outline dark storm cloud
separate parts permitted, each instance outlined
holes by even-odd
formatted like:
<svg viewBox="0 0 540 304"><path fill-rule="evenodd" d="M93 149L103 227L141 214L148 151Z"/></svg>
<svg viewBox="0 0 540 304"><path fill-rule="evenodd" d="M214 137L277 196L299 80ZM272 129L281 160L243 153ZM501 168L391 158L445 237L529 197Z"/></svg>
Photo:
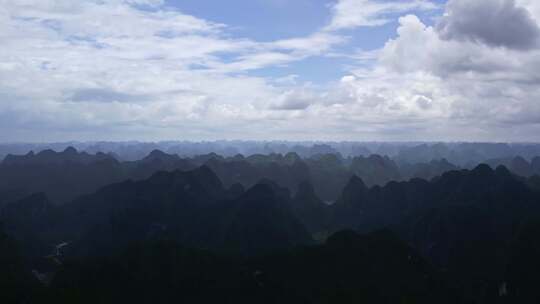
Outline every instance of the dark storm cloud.
<svg viewBox="0 0 540 304"><path fill-rule="evenodd" d="M270 105L270 109L275 110L304 110L308 108L311 104L317 100L317 96L311 93L304 90L298 90L296 91L291 91L287 92L280 97L278 101Z"/></svg>
<svg viewBox="0 0 540 304"><path fill-rule="evenodd" d="M437 29L441 38L447 40L467 40L486 44L492 46L523 50L534 48L538 45L538 40L540 36L540 29L530 14L525 8L517 6L515 0L481 0L477 1L463 0L450 0L447 4L447 14L441 18L438 24Z"/></svg>
<svg viewBox="0 0 540 304"><path fill-rule="evenodd" d="M269 108L271 109L276 110L302 110L307 109L310 105L309 101L303 100L290 100L285 103L273 105Z"/></svg>

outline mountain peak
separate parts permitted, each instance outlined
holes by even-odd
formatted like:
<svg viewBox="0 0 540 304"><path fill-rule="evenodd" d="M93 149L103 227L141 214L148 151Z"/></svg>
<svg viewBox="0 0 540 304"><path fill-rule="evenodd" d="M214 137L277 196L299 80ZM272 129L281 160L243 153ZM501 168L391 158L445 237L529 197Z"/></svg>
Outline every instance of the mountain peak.
<svg viewBox="0 0 540 304"><path fill-rule="evenodd" d="M74 147L70 146L66 148L63 152L63 154L70 155L77 155L78 153L78 152Z"/></svg>
<svg viewBox="0 0 540 304"><path fill-rule="evenodd" d="M362 188L363 189L367 188L365 184L361 178L356 175L353 175L349 180L349 181L346 187Z"/></svg>
<svg viewBox="0 0 540 304"><path fill-rule="evenodd" d="M166 156L169 155L164 152L158 149L155 149L151 151L148 156L155 157Z"/></svg>
<svg viewBox="0 0 540 304"><path fill-rule="evenodd" d="M156 149L153 149L147 156L143 158L143 161L154 161L158 160L162 161L167 160L177 160L179 159L178 155L174 154L168 154L160 150Z"/></svg>
<svg viewBox="0 0 540 304"><path fill-rule="evenodd" d="M478 175L489 175L493 174L494 171L493 170L489 165L485 164L480 164L474 168L471 172L472 173Z"/></svg>
<svg viewBox="0 0 540 304"><path fill-rule="evenodd" d="M362 198L368 189L362 179L355 175L353 175L347 184L344 188L340 200L341 203L349 204L353 204Z"/></svg>
<svg viewBox="0 0 540 304"><path fill-rule="evenodd" d="M507 167L503 165L500 165L496 167L495 171L497 175L502 176L511 176L511 172L507 169Z"/></svg>

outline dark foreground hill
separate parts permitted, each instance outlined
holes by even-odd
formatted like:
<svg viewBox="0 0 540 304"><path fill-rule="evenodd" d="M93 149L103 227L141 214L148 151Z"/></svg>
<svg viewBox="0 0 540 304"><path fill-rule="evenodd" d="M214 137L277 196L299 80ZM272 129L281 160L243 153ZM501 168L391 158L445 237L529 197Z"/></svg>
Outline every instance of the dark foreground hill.
<svg viewBox="0 0 540 304"><path fill-rule="evenodd" d="M334 227L352 227L360 231L368 231L388 227L397 233L439 269L444 269L446 274L454 278L470 297L480 303L491 290L504 281L507 265L512 260L513 245L520 231L530 222L540 218L540 195L503 167L498 167L495 171L486 165L481 165L472 170L451 171L429 182L424 180L414 179L408 182L392 182L383 187L366 187L359 178L353 178L345 189L341 198L333 207L333 215Z"/></svg>
<svg viewBox="0 0 540 304"><path fill-rule="evenodd" d="M93 194L87 195L61 206L54 206L42 195L35 195L23 200L6 205L0 217L5 221L6 229L21 240L26 240L25 245L33 248L32 254L45 254L52 245L68 242L67 253L77 256L93 256L106 255L121 249L132 241L161 238L175 240L187 246L212 249L245 254L268 252L310 243L311 237L301 222L294 215L288 203L289 196L280 196L275 187L265 184L259 184L244 192L241 185L225 189L219 179L208 167L203 166L191 171L158 172L148 179L140 181L127 181L107 186Z"/></svg>
<svg viewBox="0 0 540 304"><path fill-rule="evenodd" d="M514 175L504 167L478 166L471 170L453 170L431 180L417 179L387 183L383 186L370 186L353 174L335 204L328 205L319 198L312 180L301 181L294 192L274 180L262 179L247 188L238 183L225 184L207 165L192 170L160 171L145 179L114 183L62 205L52 204L44 194L35 194L2 207L0 218L10 239L18 241L24 266L17 271L26 271L30 267L49 278L56 273L46 291L57 292L67 299L86 299L121 302L125 299L135 302L165 301L170 298L191 302L198 297L210 301L218 297L233 303L248 301L275 303L355 303L361 301L372 303L512 303L535 303L538 293L535 287L535 274L540 268L537 258L540 240L537 223L540 216L540 195L530 181ZM329 172L336 169L336 159L322 158L321 168ZM284 165L299 163L295 157L271 156ZM266 157L251 159L260 168L273 168ZM154 158L177 162L176 158L153 153ZM387 159L372 158L384 166L389 164ZM349 228L361 234L349 232L333 233ZM213 160L199 158L195 163L206 163ZM326 241L324 237L335 234Z"/></svg>
<svg viewBox="0 0 540 304"><path fill-rule="evenodd" d="M405 303L461 303L460 298L439 273L413 250L388 231L381 231L366 235L360 235L350 231L343 231L332 236L325 244L295 249L276 254L248 258L223 255L185 248L172 241L153 241L135 242L116 254L106 257L66 260L58 269L49 286L45 288L31 285L24 286L32 280L11 282L18 288L26 288L26 295L13 294L31 303L192 303Z"/></svg>

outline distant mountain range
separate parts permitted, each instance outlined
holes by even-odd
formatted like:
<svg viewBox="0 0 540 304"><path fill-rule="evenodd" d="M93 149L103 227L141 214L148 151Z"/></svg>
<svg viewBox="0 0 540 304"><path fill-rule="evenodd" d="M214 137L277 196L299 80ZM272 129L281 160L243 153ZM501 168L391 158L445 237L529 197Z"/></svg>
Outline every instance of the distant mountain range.
<svg viewBox="0 0 540 304"><path fill-rule="evenodd" d="M109 154L122 161L132 161L139 160L147 156L152 150L160 150L170 154L177 154L183 157L189 157L214 153L227 157L232 157L238 154L249 156L257 154L267 155L272 154L285 154L292 152L303 158L309 158L316 155L329 154L339 154L346 158L358 156L368 156L374 154L390 157L398 163L424 163L433 160L447 159L451 163L464 167L472 167L487 159L508 158L520 156L529 161L534 157L540 155L540 143L500 143L448 142L327 142L301 141L297 142L289 141L236 141L214 141L200 142L178 141L144 142L131 141L121 142L74 142L52 143L0 143L0 160L9 154L21 155L32 151L36 153L49 149L59 152L69 147L92 154L101 152Z"/></svg>
<svg viewBox="0 0 540 304"><path fill-rule="evenodd" d="M0 165L0 205L16 200L36 192L45 192L53 204L63 204L81 195L91 193L103 186L128 179L137 180L146 179L158 171L189 170L204 165L212 169L227 187L237 183L249 188L264 179L272 180L294 192L302 181L308 181L313 184L316 194L324 201L336 201L349 179L354 175L358 176L369 186L378 185L382 186L391 181L404 181L414 178L431 179L448 171L461 169L446 159L433 160L419 163L398 162L386 156L374 155L344 158L339 154L318 154L304 159L296 153L242 156L224 157L214 153L189 157L182 157L157 150L151 151L148 155L137 161L118 161L112 154L79 152L71 146L62 151L44 150L38 153L30 152L24 155L7 155ZM540 174L540 157L533 157L530 162L520 156L508 158L488 159L482 161L494 167L505 165L512 173L528 178ZM532 178L532 184L539 178Z"/></svg>
<svg viewBox="0 0 540 304"><path fill-rule="evenodd" d="M10 267L0 278L12 285L10 297L22 302L33 302L37 299L86 299L99 302L99 294L107 303L122 301L147 302L158 293L157 302L177 301L214 300L224 297L237 304L263 298L262 303L328 303L365 301L372 303L534 303L540 296L535 287L535 274L540 268L537 258L540 253L540 187L537 157L490 158L472 168L463 168L443 159L420 163L399 162L396 158L377 155L346 157L334 153L316 154L305 158L296 153L222 156L215 153L186 157L154 150L138 161L119 161L112 154L79 152L73 147L60 152L49 150L17 156L9 154L0 165L0 254L4 254L0 267Z"/></svg>

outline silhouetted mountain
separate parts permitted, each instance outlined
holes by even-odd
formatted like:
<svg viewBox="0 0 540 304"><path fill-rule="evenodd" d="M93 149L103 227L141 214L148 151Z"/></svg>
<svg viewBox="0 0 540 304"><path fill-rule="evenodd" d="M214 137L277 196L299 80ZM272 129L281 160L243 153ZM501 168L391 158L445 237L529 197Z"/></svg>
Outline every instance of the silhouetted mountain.
<svg viewBox="0 0 540 304"><path fill-rule="evenodd" d="M311 239L310 235L301 223L294 215L290 209L290 205L285 202L281 199L279 193L271 185L265 184L257 184L234 202L231 210L227 210L224 219L224 225L220 230L223 234L223 243L222 247L245 254L274 252L281 249L293 248L297 246L310 243Z"/></svg>
<svg viewBox="0 0 540 304"><path fill-rule="evenodd" d="M108 186L91 195L86 196L64 206L61 210L64 219L63 226L59 232L70 231L68 235L64 234L63 239L76 240L69 250L79 255L102 255L121 248L130 242L148 237L164 237L177 239L190 244L205 244L212 235L214 208L219 211L219 203L226 198L226 191L215 174L207 166L191 171L158 172L148 179L136 182L128 181Z"/></svg>
<svg viewBox="0 0 540 304"><path fill-rule="evenodd" d="M540 157L531 157L533 147L505 144L425 144L415 145L369 144L369 151L393 151L397 158L377 155L351 157L352 150L363 151L362 146L346 145L297 146L299 153L287 152L290 145L270 143L250 151L265 151L244 156L227 149L227 155L212 153L186 157L168 153L187 146L168 143L166 153L155 149L156 143L139 147L148 154L137 161L117 161L112 155L100 153L93 155L70 148L58 153L51 150L19 156L8 156L0 166L0 219L13 242L18 242L24 267L18 271L28 276L30 268L36 270L35 277L46 284L53 278L49 301L57 302L53 294L93 299L92 293L102 294L108 301L138 301L152 295L189 301L207 295L207 299L228 299L235 303L261 298L270 303L332 303L345 301L377 303L411 302L415 303L458 302L463 298L466 303L534 303L537 299L534 282L536 247L535 220L540 217ZM343 228L369 235L342 232L330 237L324 245L312 246ZM462 170L487 157L489 163ZM129 289L144 289L148 290L126 295ZM113 282L123 282L119 288L108 287ZM245 288L241 296L230 288ZM527 158L514 151L529 151ZM171 286L184 291L180 297ZM346 151L349 156L344 157L337 151ZM230 277L226 284L215 283Z"/></svg>
<svg viewBox="0 0 540 304"><path fill-rule="evenodd" d="M538 174L540 174L540 156L537 156L533 158L532 157L531 164L532 171Z"/></svg>
<svg viewBox="0 0 540 304"><path fill-rule="evenodd" d="M532 176L526 180L527 185L532 189L536 191L540 192L540 175L534 175Z"/></svg>
<svg viewBox="0 0 540 304"><path fill-rule="evenodd" d="M309 158L318 154L340 154L345 157L366 156L373 154L390 157L399 163L427 163L433 160L445 158L450 162L461 167L467 167L474 166L488 159L505 158L520 156L528 160L540 155L540 144L528 143L465 143L421 142L310 142L266 141L262 142L252 141L222 141L200 142L176 141L149 142L127 141L123 142L75 142L34 144L28 143L0 144L0 160L9 154L25 154L31 151L37 152L49 149L61 151L71 146L78 150L93 154L103 152L113 155L120 161L135 161L144 158L152 151L157 149L170 154L177 154L183 157L190 157L212 153L216 153L225 157L231 157L237 154L248 156L256 154L286 154L293 151L303 158Z"/></svg>
<svg viewBox="0 0 540 304"><path fill-rule="evenodd" d="M412 163L417 163L428 162L432 160L443 159L443 158L447 159L452 156L452 152L450 148L446 145L442 143L436 143L434 144L423 144L405 148L400 151L396 157L399 161L403 162Z"/></svg>
<svg viewBox="0 0 540 304"><path fill-rule="evenodd" d="M358 214L356 224L369 227L372 218L379 220L378 225L386 226L395 223L393 218L399 219L423 209L434 208L455 204L489 204L514 202L516 205L511 208L522 206L517 203L524 204L533 202L536 197L526 185L512 175L503 166L493 170L486 165L481 165L473 170L449 171L430 182L419 179L414 179L407 182L391 182L382 187L373 187L366 190L364 184L357 178L353 178L346 187L341 198L335 206L335 210L354 208ZM347 225L356 225L351 221L337 219L341 223ZM343 212L353 218L350 212Z"/></svg>
<svg viewBox="0 0 540 304"><path fill-rule="evenodd" d="M400 165L400 171L402 176L407 179L418 178L429 180L433 178L441 175L446 172L451 171L458 170L459 168L445 159L441 159L439 160L433 160L427 163L403 164Z"/></svg>
<svg viewBox="0 0 540 304"><path fill-rule="evenodd" d="M100 153L93 155L83 152L79 153L71 147L61 152L55 152L51 150L46 150L36 154L32 152L23 156L8 155L0 165L0 193L14 193L5 202L12 201L37 192L44 192L55 204L63 204L84 194L89 194L106 185L131 178L136 180L148 178L157 171L164 170L170 171L179 169L186 170L196 167L187 160L155 150L142 160L134 162L119 162L111 156Z"/></svg>
<svg viewBox="0 0 540 304"><path fill-rule="evenodd" d="M525 177L529 177L535 174L540 174L539 160L536 157L531 163L526 160L520 156L510 158L492 159L485 162L494 168L501 165L506 167L513 173Z"/></svg>
<svg viewBox="0 0 540 304"><path fill-rule="evenodd" d="M43 231L49 231L56 223L57 218L54 216L55 208L44 194L38 193L22 199L18 201L10 203L0 210L0 218L4 223L4 228L7 233L19 241L24 252L34 255L42 255L47 254L50 250L50 246L40 238L39 233Z"/></svg>
<svg viewBox="0 0 540 304"><path fill-rule="evenodd" d="M352 227L362 231L368 231L390 226L439 268L446 269L451 277L462 278L463 288L472 298L479 298L487 292L486 288L500 281L504 273L504 266L509 254L507 244L512 240L515 227L531 218L540 215L539 196L502 166L494 170L486 165L481 165L472 170L452 171L446 173L430 182L414 179L408 182L390 182L386 186L367 189L358 178L353 178L345 189L342 197L334 207L335 221L337 227Z"/></svg>
<svg viewBox="0 0 540 304"><path fill-rule="evenodd" d="M142 159L138 161L122 163L123 170L125 177L137 180L148 178L158 171L190 170L196 167L193 163L185 159L181 159L178 155L168 154L158 150L153 150L152 152Z"/></svg>
<svg viewBox="0 0 540 304"><path fill-rule="evenodd" d="M264 184L257 185L245 192L237 187L226 190L217 176L206 165L191 171L158 172L149 179L137 182L129 181L110 185L101 189L94 194L84 196L63 206L53 207L41 194L7 206L1 216L9 223L13 223L18 236L35 246L43 243L52 245L67 242L71 243L65 252L75 256L92 256L107 255L123 248L130 242L147 239L173 239L188 246L249 254L276 250L311 242L311 237L290 209L290 196L286 188L281 189Z"/></svg>
<svg viewBox="0 0 540 304"><path fill-rule="evenodd" d="M248 158L238 155L231 159L213 158L203 163L214 170L227 187L235 183L239 183L246 187L251 187L261 179L269 179L277 182L281 185L293 190L295 190L299 183L303 180L309 178L309 170L305 164L295 154L289 154L285 156L279 155L254 155Z"/></svg>
<svg viewBox="0 0 540 304"><path fill-rule="evenodd" d="M107 184L121 180L123 176L120 163L113 158L102 153L91 155L84 153L78 153L74 148L68 148L62 152L55 152L51 150L46 150L35 154L31 152L23 156L8 155L0 165L0 191L16 191L22 195L29 195L36 192L46 192L53 202L63 203L72 199L81 194L90 193Z"/></svg>
<svg viewBox="0 0 540 304"><path fill-rule="evenodd" d="M30 272L25 265L23 258L16 242L5 234L0 223L0 302L5 303L28 303L36 289L39 287L38 283L32 276Z"/></svg>
<svg viewBox="0 0 540 304"><path fill-rule="evenodd" d="M40 159L10 161L0 170L17 169L39 172L36 181L46 174L62 177L52 190L86 181L76 178L68 179L66 173L86 175L104 162L111 164L118 176L135 178L111 184L61 205L53 204L46 194L37 193L15 201L13 194L0 210L0 220L5 222L6 232L19 243L27 264L34 264L45 256L56 265L48 268L47 279L56 273L51 292L71 290L81 295L97 289L111 299L125 299L120 291L103 285L110 279L125 282L124 288L147 285L167 299L178 295L161 284L183 284L190 287L183 301L212 290L239 302L262 298L271 302L294 302L323 303L351 299L373 302L392 303L396 301L431 302L441 298L455 304L461 297L468 303L496 303L510 299L534 302L536 295L527 265L534 267L534 245L530 255L522 236L532 240L533 232L528 233L525 223L540 217L540 194L538 176L520 177L503 166L480 165L471 170L453 170L454 166L444 159L423 164L396 163L387 157L376 156L344 158L337 154L320 154L303 160L295 153L223 157L214 154L185 159L156 150L140 161L124 162L100 160L69 150ZM183 276L179 282L160 275L166 268L159 268L153 258L140 256L151 251L164 261L178 255L194 266L172 267L169 276ZM388 232L360 236L351 232L344 232L329 238L325 245L303 248L341 229L353 229L364 234L388 228L415 249L407 247ZM532 169L537 160L509 159L516 171ZM339 193L336 203L329 205L320 198L317 189L324 194ZM248 289L243 298L221 287ZM155 278L140 277L144 267L152 267ZM212 279L231 277L230 285L212 284ZM197 269L209 275L203 278L192 275ZM141 263L132 273L126 266ZM431 180L416 178L405 181L410 176L423 176ZM151 172L173 168L181 170ZM188 273L178 274L182 269L189 269ZM199 253L203 260L195 258ZM103 284L94 278L102 278Z"/></svg>
<svg viewBox="0 0 540 304"><path fill-rule="evenodd" d="M370 186L375 185L384 185L391 181L401 180L401 175L398 167L392 160L387 157L382 157L378 155L372 155L368 157L362 157L362 156L353 158L350 167L352 172L359 177L363 179L366 184Z"/></svg>
<svg viewBox="0 0 540 304"><path fill-rule="evenodd" d="M538 258L540 255L540 221L537 219L523 225L511 245L511 253L504 277L500 282L498 286L498 294L501 299L499 303L521 303L528 304L539 303L540 299L540 295L537 284L537 274L540 269L540 261Z"/></svg>
<svg viewBox="0 0 540 304"><path fill-rule="evenodd" d="M298 190L292 201L292 209L295 214L312 234L323 232L329 230L330 220L329 206L319 199L316 194L312 184L304 180L298 187Z"/></svg>
<svg viewBox="0 0 540 304"><path fill-rule="evenodd" d="M343 163L343 159L334 154L328 154L324 155L318 155L317 157L306 159L305 162L309 170L309 180L313 185L318 196L324 201L332 202L337 199L344 186L352 174L345 164Z"/></svg>
<svg viewBox="0 0 540 304"><path fill-rule="evenodd" d="M30 222L33 220L38 219L49 214L54 207L49 201L45 194L41 193L36 193L19 201L6 205L1 211L1 216L9 218L14 219L23 224L26 222Z"/></svg>
<svg viewBox="0 0 540 304"><path fill-rule="evenodd" d="M362 205L366 203L366 196L368 195L369 189L360 178L355 175L353 175L345 187L339 199L332 207L332 227L345 228L356 228L363 220L362 218L365 206Z"/></svg>
<svg viewBox="0 0 540 304"><path fill-rule="evenodd" d="M426 143L401 149L396 157L399 162L415 163L430 162L431 160L446 159L452 163L461 166L474 165L479 163L488 159L508 157L517 154L513 152L520 148L504 143L458 143L454 144L444 143ZM531 147L531 151L536 149Z"/></svg>
<svg viewBox="0 0 540 304"><path fill-rule="evenodd" d="M109 159L111 157L99 151L96 155L91 155L85 152L79 153L74 147L68 147L62 152L56 152L52 150L44 150L36 154L32 151L25 155L20 156L12 155L7 155L2 164L9 165L31 165L29 164L45 165L71 163L86 164Z"/></svg>
<svg viewBox="0 0 540 304"><path fill-rule="evenodd" d="M368 235L361 235L346 230L333 236L323 245L301 248L285 253L248 259L237 259L183 248L172 242L146 242L131 246L120 255L109 258L68 262L54 280L50 293L57 303L82 301L108 303L118 302L145 303L195 302L200 303L406 303L460 303L460 300L441 278L440 274L410 248L390 233L382 231Z"/></svg>
<svg viewBox="0 0 540 304"><path fill-rule="evenodd" d="M189 170L202 165L206 165L213 169L227 187L239 183L248 188L253 186L259 180L264 178L273 180L295 192L300 182L307 180L313 184L316 193L323 201L330 202L337 200L345 184L353 174L361 177L368 186L378 185L382 186L391 181L399 181L414 178L430 179L448 171L459 168L444 159L417 163L400 162L399 166L387 156L372 155L368 157L343 158L339 153L315 154L303 159L298 154L290 152L284 155L273 153L267 155L255 154L245 157L239 154L229 157L224 157L214 153L195 156L191 158L182 158L175 154L168 154L159 150L153 150L140 160L119 162L112 156L100 152L94 155L78 151L70 147L61 152L47 150L20 156L9 155L0 166L0 206L36 192L45 192L54 204L66 203L81 195L91 193L108 184L128 179L139 180L145 179L158 171ZM507 165L514 174L529 176L538 171L540 160L532 160L530 164L525 159L517 157L513 161L504 159L492 160L490 164L494 167L499 164ZM148 145L143 150L154 146ZM318 147L322 151L328 150Z"/></svg>

